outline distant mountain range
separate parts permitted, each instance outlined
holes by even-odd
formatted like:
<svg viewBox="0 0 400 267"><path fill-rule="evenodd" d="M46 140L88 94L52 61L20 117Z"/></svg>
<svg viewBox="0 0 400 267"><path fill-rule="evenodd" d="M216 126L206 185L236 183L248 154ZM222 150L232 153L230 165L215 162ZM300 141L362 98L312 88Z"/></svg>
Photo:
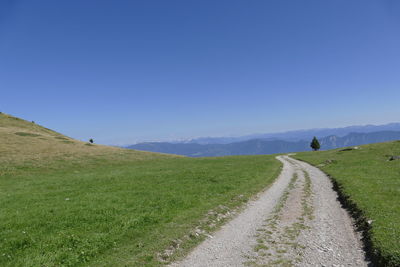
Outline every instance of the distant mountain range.
<svg viewBox="0 0 400 267"><path fill-rule="evenodd" d="M342 137L351 133L368 133L382 131L400 131L400 123L391 123L383 125L373 125L351 126L339 128L321 128L317 129L297 130L277 133L255 134L237 137L205 137L192 139L181 141L173 141L169 143L184 143L207 144L226 144L245 141L254 139L273 140L297 141L310 139L316 136L320 138L332 135L335 135L339 137Z"/></svg>
<svg viewBox="0 0 400 267"><path fill-rule="evenodd" d="M311 150L309 145L312 137L317 136L320 142L322 150L373 143L396 140L400 140L400 123L380 126L356 126L334 129L316 129L312 130L298 131L276 134L271 134L261 135L267 138L257 138L239 142L225 143L204 143L205 139L197 139L199 143L191 142L184 143L152 142L141 143L126 147L132 149L182 155L193 157L219 156L238 155L248 155L269 154L307 151ZM354 130L356 129L366 131L364 132L354 132L346 133L350 129ZM319 137L325 133L331 133L333 132L337 133L328 135L324 137ZM206 142L217 142L216 138L212 138ZM387 130L374 131L374 129L379 129L380 127ZM217 139L221 142L228 140ZM344 133L344 136L339 135Z"/></svg>

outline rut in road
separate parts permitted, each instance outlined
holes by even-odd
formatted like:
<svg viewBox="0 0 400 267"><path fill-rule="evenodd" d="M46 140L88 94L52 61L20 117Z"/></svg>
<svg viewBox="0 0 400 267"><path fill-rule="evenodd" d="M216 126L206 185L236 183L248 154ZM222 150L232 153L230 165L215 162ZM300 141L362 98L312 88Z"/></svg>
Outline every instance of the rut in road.
<svg viewBox="0 0 400 267"><path fill-rule="evenodd" d="M244 210L198 246L182 261L173 263L170 266L285 266L368 266L359 236L355 231L350 217L337 200L337 196L328 177L318 169L306 163L298 161L287 156L280 156L276 158L284 164L280 175L270 188L263 192L256 200L249 202Z"/></svg>

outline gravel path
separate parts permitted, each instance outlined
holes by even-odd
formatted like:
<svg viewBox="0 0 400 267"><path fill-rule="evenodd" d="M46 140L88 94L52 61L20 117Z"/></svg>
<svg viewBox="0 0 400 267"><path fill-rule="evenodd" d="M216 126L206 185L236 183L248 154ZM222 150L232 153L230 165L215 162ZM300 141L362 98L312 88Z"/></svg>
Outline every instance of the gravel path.
<svg viewBox="0 0 400 267"><path fill-rule="evenodd" d="M255 200L248 203L244 210L198 246L184 259L180 262L175 262L169 266L246 266L250 265L313 266L368 266L368 262L365 260L359 236L354 230L351 220L346 211L342 209L328 177L318 169L308 164L293 159L287 156L280 156L276 158L283 163L282 172L275 182Z"/></svg>

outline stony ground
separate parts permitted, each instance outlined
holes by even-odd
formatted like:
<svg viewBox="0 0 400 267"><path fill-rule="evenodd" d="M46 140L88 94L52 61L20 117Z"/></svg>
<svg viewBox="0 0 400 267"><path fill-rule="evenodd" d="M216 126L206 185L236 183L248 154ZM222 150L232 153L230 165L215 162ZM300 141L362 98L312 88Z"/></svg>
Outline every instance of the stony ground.
<svg viewBox="0 0 400 267"><path fill-rule="evenodd" d="M354 231L352 221L347 213L340 205L328 177L318 169L309 165L286 156L277 157L284 165L282 172L273 185L264 192L255 200L250 202L243 211L197 247L182 261L171 264L171 266L330 266L368 266L360 240L359 234Z"/></svg>

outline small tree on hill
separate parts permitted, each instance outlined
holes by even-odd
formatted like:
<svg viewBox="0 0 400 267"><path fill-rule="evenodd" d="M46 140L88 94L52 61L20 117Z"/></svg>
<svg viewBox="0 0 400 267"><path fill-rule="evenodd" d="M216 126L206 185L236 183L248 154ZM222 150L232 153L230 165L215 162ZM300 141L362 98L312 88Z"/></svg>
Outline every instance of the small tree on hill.
<svg viewBox="0 0 400 267"><path fill-rule="evenodd" d="M317 138L315 136L312 140L312 141L310 145L313 150L316 151L320 149L320 144Z"/></svg>
<svg viewBox="0 0 400 267"><path fill-rule="evenodd" d="M93 144L93 142L94 142L92 138L88 141Z"/></svg>

